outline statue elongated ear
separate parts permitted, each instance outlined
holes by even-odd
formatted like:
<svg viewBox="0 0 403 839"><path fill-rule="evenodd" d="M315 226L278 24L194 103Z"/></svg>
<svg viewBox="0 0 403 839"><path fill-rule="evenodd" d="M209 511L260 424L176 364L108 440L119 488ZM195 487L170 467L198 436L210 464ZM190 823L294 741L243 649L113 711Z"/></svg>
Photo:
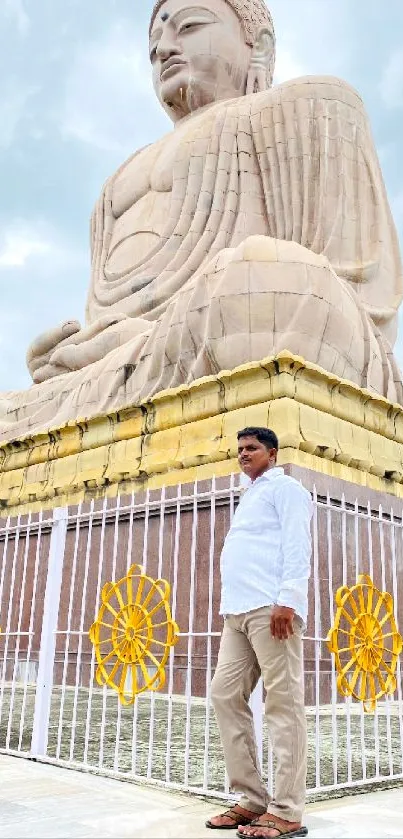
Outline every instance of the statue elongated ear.
<svg viewBox="0 0 403 839"><path fill-rule="evenodd" d="M272 34L268 28L261 28L258 33L252 52L250 65L248 73L246 94L261 92L268 89L270 85L270 71L272 66L274 49L274 44Z"/></svg>

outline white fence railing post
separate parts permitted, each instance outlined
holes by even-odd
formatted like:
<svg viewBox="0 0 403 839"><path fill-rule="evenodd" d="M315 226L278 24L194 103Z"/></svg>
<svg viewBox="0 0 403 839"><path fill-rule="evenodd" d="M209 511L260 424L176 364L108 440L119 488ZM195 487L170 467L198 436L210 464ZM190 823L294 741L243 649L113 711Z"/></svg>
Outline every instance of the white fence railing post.
<svg viewBox="0 0 403 839"><path fill-rule="evenodd" d="M48 567L39 658L31 749L31 756L46 756L53 681L53 672L56 644L56 635L60 598L67 528L68 509L64 507L55 509L53 513L53 520L50 544Z"/></svg>

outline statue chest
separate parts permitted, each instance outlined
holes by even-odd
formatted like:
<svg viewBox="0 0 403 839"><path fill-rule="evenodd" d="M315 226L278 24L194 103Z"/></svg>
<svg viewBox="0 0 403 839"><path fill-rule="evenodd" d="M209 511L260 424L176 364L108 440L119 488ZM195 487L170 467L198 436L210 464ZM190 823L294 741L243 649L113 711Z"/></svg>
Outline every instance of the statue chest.
<svg viewBox="0 0 403 839"><path fill-rule="evenodd" d="M158 245L165 232L170 216L173 181L184 183L193 169L202 167L211 136L210 117L206 120L196 119L177 128L174 132L155 144L145 149L128 162L116 178L113 187L112 206L115 219L113 227L105 270L106 275L112 280L133 270L144 262Z"/></svg>
<svg viewBox="0 0 403 839"><path fill-rule="evenodd" d="M183 143L183 137L175 133L144 149L130 160L118 174L115 178L113 186L112 205L115 218L119 219L150 192L161 193L171 193L172 189L175 161L181 158Z"/></svg>
<svg viewBox="0 0 403 839"><path fill-rule="evenodd" d="M112 280L135 269L151 254L163 235L170 213L174 164L178 154L178 140L174 135L162 143L158 143L138 154L116 178L113 189L112 205L115 218L109 248L108 258L105 268L106 275Z"/></svg>

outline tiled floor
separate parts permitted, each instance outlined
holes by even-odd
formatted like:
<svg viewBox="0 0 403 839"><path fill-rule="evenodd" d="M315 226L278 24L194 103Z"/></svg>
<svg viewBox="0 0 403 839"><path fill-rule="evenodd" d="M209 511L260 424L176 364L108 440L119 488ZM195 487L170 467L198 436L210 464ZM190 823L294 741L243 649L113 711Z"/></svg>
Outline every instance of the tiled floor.
<svg viewBox="0 0 403 839"><path fill-rule="evenodd" d="M110 838L163 839L170 837L177 839L196 839L235 836L227 831L210 831L203 826L207 817L223 809L218 803L211 804L196 798L135 785L6 756L0 756L0 839L49 839L53 837L60 839ZM396 837L403 839L403 788L325 802L309 807L305 819L311 839L358 839Z"/></svg>

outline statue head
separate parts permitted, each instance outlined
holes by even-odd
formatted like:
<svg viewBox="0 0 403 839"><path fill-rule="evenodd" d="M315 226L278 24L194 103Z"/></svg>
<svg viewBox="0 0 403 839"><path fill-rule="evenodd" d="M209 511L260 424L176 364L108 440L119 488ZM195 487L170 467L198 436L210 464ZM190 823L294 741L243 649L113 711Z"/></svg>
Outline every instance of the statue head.
<svg viewBox="0 0 403 839"><path fill-rule="evenodd" d="M157 0L152 14L150 26L150 57L153 68L153 83L159 100L171 118L175 121L215 101L234 98L269 88L272 84L275 58L275 39L272 19L264 0Z"/></svg>

